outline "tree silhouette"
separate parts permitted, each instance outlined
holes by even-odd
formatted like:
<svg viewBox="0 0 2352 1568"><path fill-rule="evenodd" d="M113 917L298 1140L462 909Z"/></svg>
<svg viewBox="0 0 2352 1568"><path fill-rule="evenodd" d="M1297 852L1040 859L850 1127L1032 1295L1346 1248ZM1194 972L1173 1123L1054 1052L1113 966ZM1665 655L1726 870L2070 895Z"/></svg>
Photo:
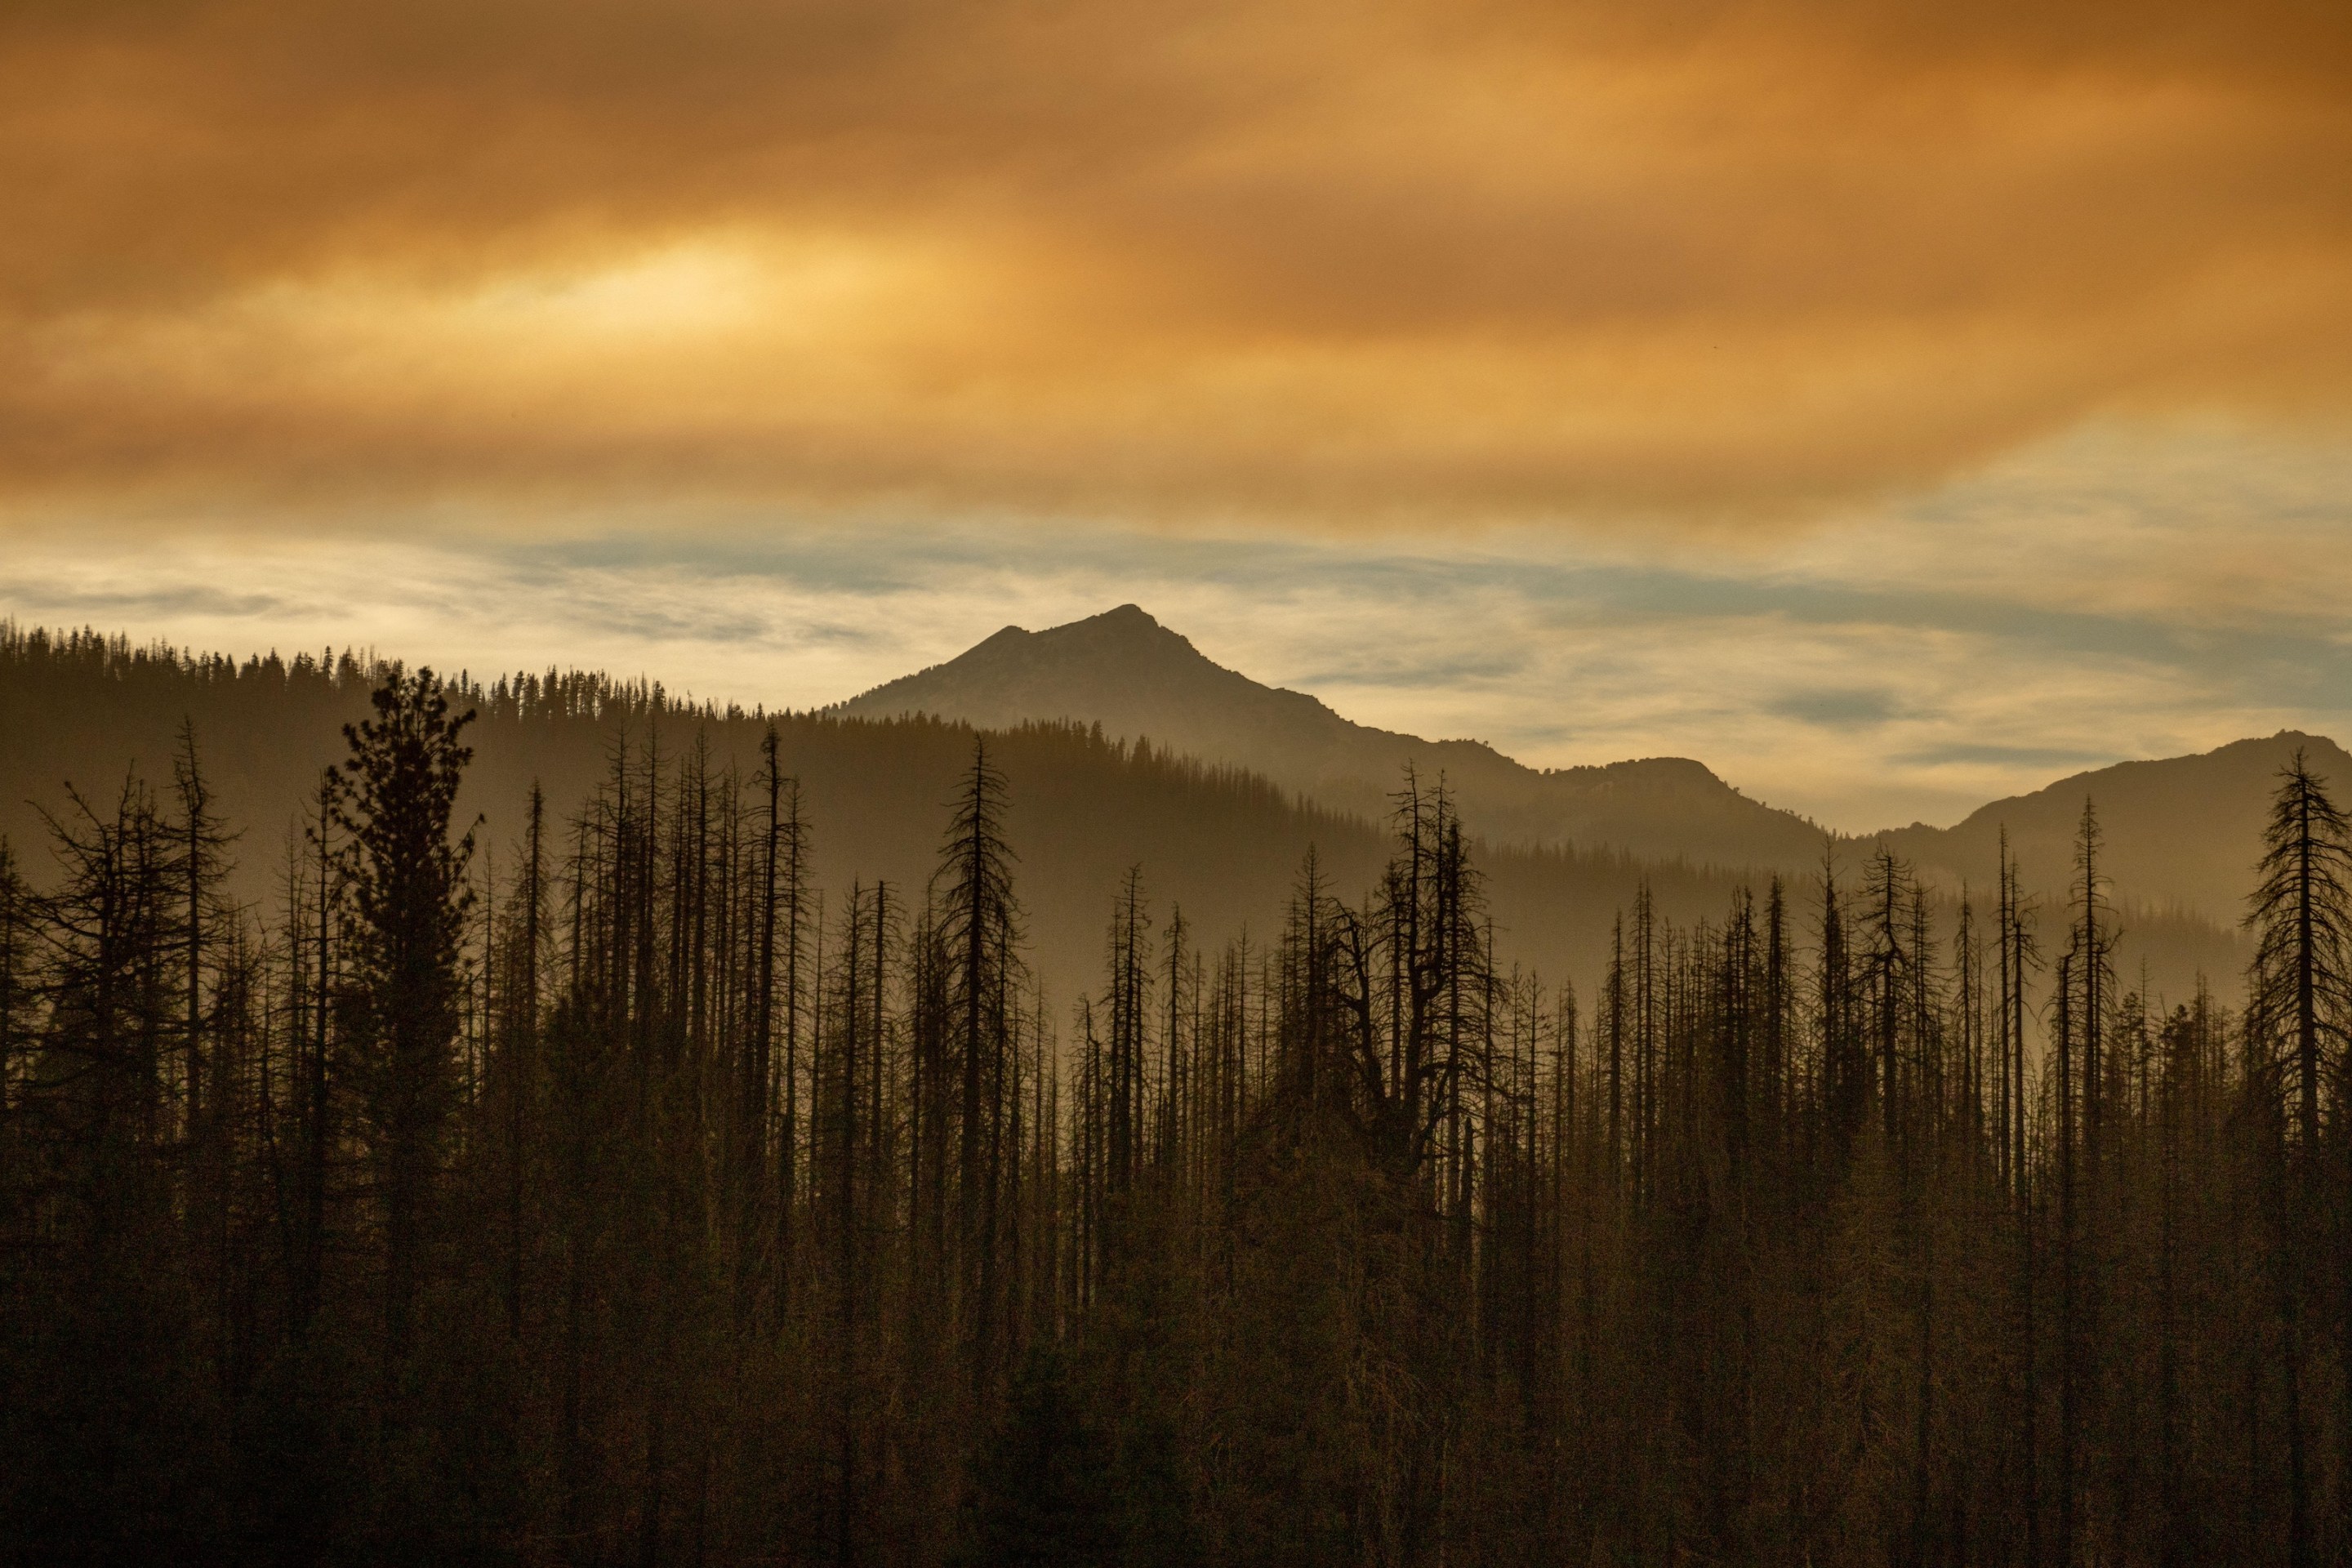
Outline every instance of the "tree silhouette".
<svg viewBox="0 0 2352 1568"><path fill-rule="evenodd" d="M2344 819L2307 766L2282 777L2253 901L2245 1005L2202 984L2179 998L2127 975L2097 813L2087 811L2048 967L2035 947L2036 892L2008 852L1986 907L1890 853L1830 845L1816 888L1574 861L1625 894L1577 962L1540 973L1486 906L1489 855L1442 784L1405 778L1383 853L1280 852L1261 935L1137 862L1144 844L1088 849L1105 945L1020 910L1012 776L1062 810L1051 774L998 768L1037 738L922 729L940 765L918 783L936 821L885 865L804 807L790 762L834 720L760 719L757 760L652 694L605 709L598 786L572 807L519 791L493 877L457 830L469 695L421 672L390 677L289 839L265 909L237 901L228 792L186 752L160 795L136 779L57 814L39 868L0 847L0 1561L1285 1563L2315 1563L2352 1541L2352 1378L2339 1347L2352 1313ZM1201 774L1164 772L1171 819L1213 791ZM535 686L540 716L590 695Z"/></svg>
<svg viewBox="0 0 2352 1568"><path fill-rule="evenodd" d="M458 1088L455 1060L467 917L473 898L466 875L475 844L470 830L453 842L448 836L457 790L471 752L458 739L473 713L453 714L447 694L430 669L395 675L373 694L373 716L344 730L351 750L336 806L337 824L347 836L341 867L352 909L339 1004L342 1032L366 1135L382 1237L382 1314L386 1357L395 1363L409 1352L422 1251Z"/></svg>

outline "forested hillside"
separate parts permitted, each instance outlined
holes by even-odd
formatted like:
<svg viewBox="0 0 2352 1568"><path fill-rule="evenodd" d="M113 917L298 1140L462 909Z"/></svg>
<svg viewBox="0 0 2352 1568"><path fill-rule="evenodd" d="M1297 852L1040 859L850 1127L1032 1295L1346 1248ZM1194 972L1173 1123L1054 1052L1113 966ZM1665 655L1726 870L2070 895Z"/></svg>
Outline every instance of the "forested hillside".
<svg viewBox="0 0 2352 1568"><path fill-rule="evenodd" d="M94 801L110 803L133 771L152 782L169 780L184 724L193 732L221 818L241 831L228 889L240 902L269 909L289 829L302 819L321 772L345 751L340 727L364 715L376 669L345 655L229 662L30 636L0 649L0 828L37 863L47 859L42 813L66 809L68 784ZM1369 875L1380 858L1376 829L1294 804L1261 782L1054 726L997 736L995 756L1016 787L1007 828L1023 858L1030 928L1063 999L1090 980L1100 921L1121 875L1140 862L1159 895L1181 901L1202 922L1225 930L1277 913L1289 867L1312 842L1352 876ZM582 808L623 756L698 765L723 789L749 787L771 717L703 708L593 675L552 673L471 687L466 700L479 714L467 737L476 754L457 805L461 821L481 818L482 872L514 856L536 784L558 822ZM772 716L810 822L811 874L821 887L845 886L853 875L915 886L927 877L940 809L971 749L970 731L929 721L869 724L803 712Z"/></svg>
<svg viewBox="0 0 2352 1568"><path fill-rule="evenodd" d="M2226 923L2243 911L2245 866L2259 851L2270 781L2299 753L2331 777L2352 779L2352 756L2328 737L2284 731L2270 737L2242 740L2199 755L2124 763L2071 776L2027 795L1990 803L1948 829L1916 826L1881 836L1890 847L1953 879L1969 877L1982 884L1992 877L2004 831L2030 882L2042 887L2063 880L2071 863L2074 836L2084 799L2096 799L2111 844L2111 873L2137 911L2168 908Z"/></svg>
<svg viewBox="0 0 2352 1568"><path fill-rule="evenodd" d="M66 809L68 784L94 800L110 799L134 770L152 783L165 780L191 728L221 817L239 833L227 889L237 902L270 908L289 833L303 817L320 771L343 752L341 726L363 715L377 667L344 653L229 659L16 629L0 638L0 830L37 870L47 861L43 813ZM1151 894L1219 937L1279 921L1291 871L1311 845L1344 886L1369 881L1381 860L1381 799L1363 816L1315 806L1252 775L1059 724L1014 724L994 735L992 754L1010 782L1006 836L1022 861L1027 925L1049 994L1063 1005L1094 984L1101 918L1123 874L1139 865ZM467 699L480 712L468 738L476 753L457 806L463 821L480 816L484 872L512 858L535 783L559 821L590 799L624 748L677 759L694 754L717 780L751 778L770 721L804 795L813 877L828 888L859 876L912 887L925 879L939 811L970 751L970 729L932 720L850 720L822 713L717 710L593 674L551 672L473 684ZM1717 911L1742 874L1688 861L1644 860L1616 853L1498 847L1485 850L1498 943L1507 961L1590 978L1605 961L1612 917L1645 881L1660 909L1685 921ZM2187 994L2199 972L2232 973L2241 962L2231 932L2208 921L2133 918L2121 961L2172 994ZM1865 849L1847 844L1837 854L1851 871ZM1476 837L1486 825L1465 803L1465 827Z"/></svg>
<svg viewBox="0 0 2352 1568"><path fill-rule="evenodd" d="M303 824L279 845L240 843L202 741L69 807L0 869L0 1546L14 1561L1042 1563L1915 1562L2320 1562L2352 1545L2352 828L2307 768L2270 778L2251 972L2158 999L2122 959L2099 814L2080 812L2065 881L2031 887L2007 855L1965 903L1883 847L1803 877L1661 888L1622 863L1491 856L1433 782L1407 780L1380 832L1294 809L1258 786L1076 734L728 716L625 744L653 700L584 682L483 692L342 664L255 677L362 712L334 747L294 751L284 796ZM1247 931L1215 924L1106 848L1091 928L1065 938L1033 914L1033 834L1109 800L1210 825L1168 850L1254 865L1275 910ZM1547 883L1621 889L1590 974L1510 961L1496 912ZM563 810L474 752L501 725L567 737L585 793ZM899 835L886 872L833 858L805 758ZM129 686L238 692L246 673L16 644ZM495 866L467 803L520 783L523 799ZM1046 984L1046 941L1070 942L1071 994ZM237 861L262 865L268 897L234 897Z"/></svg>

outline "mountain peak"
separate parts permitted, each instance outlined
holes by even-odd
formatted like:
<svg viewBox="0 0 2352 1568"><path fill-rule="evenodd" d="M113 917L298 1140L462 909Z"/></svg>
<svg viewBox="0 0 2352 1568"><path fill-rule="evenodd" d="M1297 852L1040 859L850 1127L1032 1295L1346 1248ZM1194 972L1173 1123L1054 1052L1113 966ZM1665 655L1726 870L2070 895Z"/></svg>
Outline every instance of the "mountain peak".
<svg viewBox="0 0 2352 1568"><path fill-rule="evenodd" d="M1134 661L1176 660L1199 666L1202 670L1223 670L1199 653L1188 638L1168 627L1131 602L1102 613L1031 634L1028 646L1033 656L1066 658L1083 663L1110 658Z"/></svg>
<svg viewBox="0 0 2352 1568"><path fill-rule="evenodd" d="M1066 648L1083 645L1094 649L1119 646L1141 647L1160 639L1190 647L1190 641L1166 628L1140 606L1129 602L1096 615L1034 632L1016 625L1008 625L947 664L929 668L940 670L961 664L986 652L1002 657L1016 650ZM864 703L873 691L852 700L852 703ZM890 689L901 683L894 682L876 691Z"/></svg>
<svg viewBox="0 0 2352 1568"><path fill-rule="evenodd" d="M1425 781L1444 777L1475 830L1503 842L1578 843L1721 864L1809 865L1818 855L1820 834L1811 825L1744 798L1695 760L1659 758L1538 773L1475 741L1432 742L1351 722L1310 695L1262 684L1215 662L1133 603L1037 633L1009 626L954 659L867 691L840 707L845 716L880 719L921 712L998 730L1032 721L1069 720L1216 763L1245 768L1329 807L1380 821L1392 809L1392 795L1408 766Z"/></svg>
<svg viewBox="0 0 2352 1568"><path fill-rule="evenodd" d="M1310 699L1268 690L1207 658L1188 640L1130 602L1091 616L1034 632L1011 625L954 658L866 691L841 705L839 711L856 718L921 712L965 721L984 728L1005 728L1028 720L1062 719L1100 722L1122 734L1148 733L1160 744L1187 744L1197 737L1171 730L1171 703L1189 720L1205 721L1257 693L1321 709Z"/></svg>
<svg viewBox="0 0 2352 1568"><path fill-rule="evenodd" d="M1040 647L1096 650L1110 647L1150 648L1192 648L1190 640L1166 627L1137 605L1129 603L1102 613L1031 634Z"/></svg>

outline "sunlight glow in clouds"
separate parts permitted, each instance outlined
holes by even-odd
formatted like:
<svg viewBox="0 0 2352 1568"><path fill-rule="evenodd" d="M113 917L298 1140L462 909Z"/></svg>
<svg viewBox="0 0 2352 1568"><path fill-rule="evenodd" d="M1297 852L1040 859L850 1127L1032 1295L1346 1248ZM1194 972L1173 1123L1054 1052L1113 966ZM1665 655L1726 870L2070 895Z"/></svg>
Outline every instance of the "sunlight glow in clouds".
<svg viewBox="0 0 2352 1568"><path fill-rule="evenodd" d="M956 0L704 0L320 7L302 0L88 0L16 7L0 24L0 505L17 496L306 501L320 511L456 496L925 509L1387 531L1609 517L1781 519L1853 496L1901 494L2098 417L2238 409L2344 423L2352 344L2352 20L2301 0L2083 0L1925 8L1873 0L1709 0L1657 7L1516 0L988 5Z"/></svg>
<svg viewBox="0 0 2352 1568"><path fill-rule="evenodd" d="M1041 626L1136 599L1224 662L1396 729L1482 736L1537 763L1689 753L1753 792L1850 827L1944 816L2081 763L2194 749L2289 724L2343 730L2352 675L2352 7L2298 0L1985 0L1936 8L1885 0L427 0L369 8L294 0L32 0L0 16L0 613L228 649L358 642L450 666L600 665L727 700L821 703L958 651L1008 621Z"/></svg>

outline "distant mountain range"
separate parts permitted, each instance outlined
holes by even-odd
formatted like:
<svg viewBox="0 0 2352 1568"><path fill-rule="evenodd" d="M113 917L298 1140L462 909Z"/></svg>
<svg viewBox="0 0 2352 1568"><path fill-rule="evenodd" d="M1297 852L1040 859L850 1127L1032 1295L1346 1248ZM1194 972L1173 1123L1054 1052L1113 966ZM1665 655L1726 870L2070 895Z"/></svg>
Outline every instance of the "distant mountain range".
<svg viewBox="0 0 2352 1568"><path fill-rule="evenodd" d="M1270 689L1216 665L1138 609L1127 606L1066 627L1000 633L958 659L878 689L835 710L779 715L785 758L804 784L820 882L837 891L861 877L920 896L974 726L1003 731L989 742L1011 784L1010 835L1039 972L1065 1003L1097 981L1104 921L1122 875L1139 864L1158 910L1180 902L1196 935L1273 931L1310 845L1333 887L1352 899L1376 879L1384 847L1377 825L1407 765L1448 783L1488 848L1481 857L1504 955L1590 985L1606 960L1612 918L1644 883L1675 921L1717 918L1751 870L1789 872L1801 910L1812 900L1826 836L1812 824L1746 797L1696 762L1665 758L1555 771L1531 770L1475 742L1432 742L1353 724L1308 695ZM132 771L167 790L183 721L193 722L222 815L240 830L236 895L263 915L278 908L281 858L319 770L343 752L339 727L366 710L364 672L268 659L186 658L89 637L61 644L0 626L0 831L37 884L53 874L47 813L72 817L68 781L105 811ZM1913 826L1881 836L1947 892L1988 889L2003 824L2044 907L2065 900L2073 835L2085 795L2097 799L2106 832L2105 866L2127 914L2122 967L2177 998L2202 973L2227 986L2244 963L2235 933L2275 769L2299 746L2352 796L2352 759L2327 739L2286 733L2189 758L2119 764L1990 805L1951 828ZM509 867L527 795L538 782L559 822L578 808L620 757L705 755L711 770L754 775L763 719L664 703L641 689L580 675L528 700L487 693L460 815L485 814L485 850ZM1850 879L1873 839L1834 845ZM1058 725L1100 725L1103 740Z"/></svg>
<svg viewBox="0 0 2352 1568"><path fill-rule="evenodd" d="M1409 766L1430 781L1444 776L1474 828L1495 843L1618 851L1642 859L1801 872L1819 866L1826 835L1815 823L1747 797L1696 760L1655 757L1558 770L1531 769L1476 741L1432 741L1353 723L1308 694L1266 686L1215 663L1133 604L1038 633L1010 626L955 658L868 690L835 710L845 717L880 719L919 713L1003 730L1028 721L1072 720L1202 760L1251 771L1328 809L1378 818ZM2195 756L2125 763L2074 775L2032 794L1992 803L1949 829L1919 825L1870 836L1943 878L1989 887L2004 824L2032 886L2063 887L2085 798L2096 801L2106 838L2105 867L2119 901L2234 922L2248 884L2272 781L2296 749L2352 794L2352 758L2328 738L2287 731Z"/></svg>
<svg viewBox="0 0 2352 1568"><path fill-rule="evenodd" d="M1431 784L1443 775L1476 830L1494 842L1614 849L1641 858L1734 866L1811 866L1820 859L1822 831L1803 818L1752 801L1689 758L1653 758L1559 770L1533 770L1476 741L1431 741L1351 722L1309 694L1263 685L1213 662L1133 604L1039 633L1009 626L954 659L885 684L840 705L843 716L876 719L926 713L994 730L1061 718L1101 725L1106 733L1253 772L1329 808L1380 820L1410 766Z"/></svg>
<svg viewBox="0 0 2352 1568"><path fill-rule="evenodd" d="M2127 762L2068 776L2033 793L1990 803L1948 829L1916 826L1880 835L1892 849L1929 869L1984 888L1992 885L2000 834L2005 826L2028 885L2052 890L2065 886L2073 867L2074 837L2087 801L2095 804L2103 838L2102 863L2119 900L2148 908L2195 913L2231 925L2242 915L2278 772L2301 750L2315 771L2332 781L2338 802L2352 801L2352 756L2330 738L2288 730L2272 736L2237 741L2208 752L2169 759Z"/></svg>

